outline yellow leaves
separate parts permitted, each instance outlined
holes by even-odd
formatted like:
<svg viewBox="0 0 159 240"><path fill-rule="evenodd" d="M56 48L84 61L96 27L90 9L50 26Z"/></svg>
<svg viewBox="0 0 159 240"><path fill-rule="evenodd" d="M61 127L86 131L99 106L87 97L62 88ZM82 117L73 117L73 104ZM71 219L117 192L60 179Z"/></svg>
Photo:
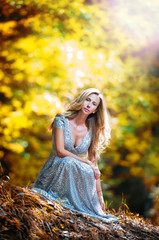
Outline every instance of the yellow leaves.
<svg viewBox="0 0 159 240"><path fill-rule="evenodd" d="M2 85L0 89L0 92L4 94L5 96L9 98L13 96L11 95L13 95L10 87L3 85Z"/></svg>
<svg viewBox="0 0 159 240"><path fill-rule="evenodd" d="M121 166L130 167L135 164L141 159L141 155L140 154L136 152L133 152L126 155L126 160L121 160L120 163Z"/></svg>
<svg viewBox="0 0 159 240"><path fill-rule="evenodd" d="M130 163L129 162L124 160L120 160L120 165L124 167L129 167L130 165Z"/></svg>
<svg viewBox="0 0 159 240"><path fill-rule="evenodd" d="M22 153L24 150L24 148L20 143L16 142L12 142L12 139L17 138L19 138L21 135L21 129L31 127L32 123L32 121L30 120L28 120L28 116L25 114L21 108L22 103L18 100L14 98L11 100L11 104L13 105L2 105L1 108L1 118L2 116L1 123L2 127L0 129L3 139L1 139L1 145L5 148L18 153ZM17 109L18 110L13 111L13 107Z"/></svg>
<svg viewBox="0 0 159 240"><path fill-rule="evenodd" d="M60 224L62 230L63 229L65 228L64 224Z"/></svg>
<svg viewBox="0 0 159 240"><path fill-rule="evenodd" d="M17 22L15 21L9 21L5 23L3 22L4 23L0 23L0 31L3 33L1 34L9 35L13 34L15 30L16 29L14 29L17 24Z"/></svg>
<svg viewBox="0 0 159 240"><path fill-rule="evenodd" d="M120 160L120 162L119 162L121 166L125 167L129 167L129 172L130 176L137 177L145 177L144 169L138 166L135 165L141 160L142 156L141 154L140 156L140 154L136 152L131 152L133 153L130 153L126 155L126 159L124 160Z"/></svg>
<svg viewBox="0 0 159 240"><path fill-rule="evenodd" d="M54 211L54 214L60 216L62 214L58 211Z"/></svg>
<svg viewBox="0 0 159 240"><path fill-rule="evenodd" d="M28 101L25 106L24 111L26 112L30 112L30 110L39 114L54 115L55 115L57 111L62 111L62 107L60 102L59 101L57 97L53 96L50 94L46 92L40 95L33 96L32 101Z"/></svg>
<svg viewBox="0 0 159 240"><path fill-rule="evenodd" d="M16 44L17 48L21 49L25 49L27 51L25 52L30 52L30 53L34 52L37 46L37 40L36 36L31 36L24 39L20 39L19 42L18 40Z"/></svg>
<svg viewBox="0 0 159 240"><path fill-rule="evenodd" d="M7 128L6 127L3 131L4 136L9 136L11 132L11 129ZM8 119L7 119L8 121L10 120ZM6 119L5 118L5 120L6 120ZM10 139L10 138L9 137L9 139Z"/></svg>
<svg viewBox="0 0 159 240"><path fill-rule="evenodd" d="M114 135L114 143L112 138L112 145L110 149L114 157L110 157L113 162L106 167L103 172L108 180L113 171L112 166L116 164L130 168L130 174L134 176L138 174L142 174L142 170L134 165L140 164L140 159L145 158L146 152L152 147L154 140L152 136L152 122L157 121L158 117L157 112L152 109L157 109L158 99L153 92L153 86L157 86L157 78L148 76L141 68L141 62L139 58L133 58L131 55L131 47L135 52L139 47L137 41L128 40L122 32L120 27L116 28L110 16L111 10L106 3L103 9L101 4L86 4L84 0L74 1L51 1L42 0L36 2L40 13L35 8L35 14L30 17L28 12L27 17L23 17L17 21L4 21L0 26L0 31L7 40L2 42L1 47L1 52L2 60L0 63L0 80L5 86L1 84L0 91L5 98L0 106L0 117L2 118L0 129L2 135L1 144L5 149L22 153L15 160L19 166L22 155L27 166L28 156L32 156L32 168L29 172L31 179L37 172L37 164L40 169L40 162L45 160L51 147L50 135L43 131L47 127L49 120L49 116L54 117L57 112L63 111L63 105L73 99L73 96L80 92L80 88L95 87L101 89L105 96L106 104L112 116L112 135ZM157 155L150 153L146 160L149 165L153 168L153 172L158 173L158 164ZM15 162L12 166L12 176L16 175L20 176L22 183L24 176L24 171L18 172ZM30 0L26 0L24 9L18 9L20 16L24 16L29 8ZM25 147L17 140L23 138L24 136L29 143L29 152L25 153ZM3 15L12 17L9 9L5 7ZM13 1L14 6L11 9L14 14L14 7L18 6L18 1ZM43 10L43 5L47 4L47 11ZM14 38L8 38L11 33ZM3 152L0 152L0 156L3 156ZM22 29L26 29L25 33ZM17 142L13 142L15 138Z"/></svg>
<svg viewBox="0 0 159 240"><path fill-rule="evenodd" d="M137 148L138 152L142 153L148 149L149 149L150 146L149 141L143 140L141 140L137 146L136 145L136 150Z"/></svg>
<svg viewBox="0 0 159 240"><path fill-rule="evenodd" d="M3 79L4 75L3 71L1 69L0 71L0 81Z"/></svg>
<svg viewBox="0 0 159 240"><path fill-rule="evenodd" d="M3 158L4 155L4 151L0 150L0 159Z"/></svg>
<svg viewBox="0 0 159 240"><path fill-rule="evenodd" d="M18 143L9 143L8 146L8 148L14 152L19 153L23 152L24 151L24 147L22 146Z"/></svg>
<svg viewBox="0 0 159 240"><path fill-rule="evenodd" d="M38 149L39 146L38 143L37 139L33 138L35 137L30 136L29 139L30 145L31 145L33 149Z"/></svg>
<svg viewBox="0 0 159 240"><path fill-rule="evenodd" d="M7 117L8 113L12 110L12 107L9 105L4 105L0 104L1 112L1 117L4 117L2 118Z"/></svg>
<svg viewBox="0 0 159 240"><path fill-rule="evenodd" d="M25 69L25 64L24 59L19 57L20 58L16 59L12 65L13 70L14 68L18 68L19 71L18 72L16 75L21 74L20 71Z"/></svg>
<svg viewBox="0 0 159 240"><path fill-rule="evenodd" d="M12 99L11 103L13 104L11 105L17 108L20 108L22 104L20 101L14 98L15 99Z"/></svg>
<svg viewBox="0 0 159 240"><path fill-rule="evenodd" d="M148 129L142 133L143 138L146 140L146 139L150 139L151 138L152 132L150 128Z"/></svg>
<svg viewBox="0 0 159 240"><path fill-rule="evenodd" d="M129 107L128 105L128 110L130 114L131 114L134 119L136 119L140 117L141 112L139 111L140 110L135 107L137 106L131 105Z"/></svg>
<svg viewBox="0 0 159 240"><path fill-rule="evenodd" d="M55 227L51 230L55 233L60 229L57 227Z"/></svg>
<svg viewBox="0 0 159 240"><path fill-rule="evenodd" d="M118 116L119 122L120 120L119 124L123 126L127 125L128 123L128 118L127 113L123 113L125 112L122 113Z"/></svg>
<svg viewBox="0 0 159 240"><path fill-rule="evenodd" d="M20 108L21 103L17 100L15 99L11 102L17 107L19 107L19 110L13 112L11 106L4 106L0 109L2 110L1 115L3 118L1 121L1 123L3 127L3 130L1 127L1 134L3 134L3 140L1 140L1 144L6 148L16 152L19 153L23 152L24 151L24 147L18 143L13 143L11 142L12 138L19 138L21 135L20 131L24 128L28 128L32 126L32 121L30 120L28 120L28 116L24 114L23 110L21 109Z"/></svg>
<svg viewBox="0 0 159 240"><path fill-rule="evenodd" d="M14 80L19 81L19 82L24 80L24 74L20 73L14 75Z"/></svg>
<svg viewBox="0 0 159 240"><path fill-rule="evenodd" d="M21 132L17 130L13 130L15 131L12 131L12 137L15 138L19 138L21 136Z"/></svg>
<svg viewBox="0 0 159 240"><path fill-rule="evenodd" d="M114 163L117 164L121 161L120 160L121 155L120 154L116 152L114 155Z"/></svg>
<svg viewBox="0 0 159 240"><path fill-rule="evenodd" d="M24 24L25 27L28 27L31 23L35 21L35 18L31 17L30 17L26 19L22 19L20 22L23 24Z"/></svg>
<svg viewBox="0 0 159 240"><path fill-rule="evenodd" d="M134 177L140 177L138 176L142 177L145 177L145 174L143 168L136 166L132 166L130 169L130 175Z"/></svg>
<svg viewBox="0 0 159 240"><path fill-rule="evenodd" d="M46 83L46 79L44 77L38 76L36 79L36 83L40 86L44 86Z"/></svg>
<svg viewBox="0 0 159 240"><path fill-rule="evenodd" d="M54 213L54 212L53 208L48 205L45 205L43 208L46 212L53 215Z"/></svg>
<svg viewBox="0 0 159 240"><path fill-rule="evenodd" d="M19 129L29 127L31 127L32 123L29 119L28 121L28 117L25 115L24 115L23 111L19 109L20 110L12 112L11 111L9 120L8 125L8 127L13 127L13 129Z"/></svg>
<svg viewBox="0 0 159 240"><path fill-rule="evenodd" d="M111 176L112 172L112 168L109 164L103 171L103 175L109 177L107 176Z"/></svg>
<svg viewBox="0 0 159 240"><path fill-rule="evenodd" d="M128 137L127 138L125 142L125 146L129 149L134 150L138 147L139 143L139 141L137 137L135 135L131 134L128 134L124 137ZM135 159L137 156L135 157L134 155ZM131 156L130 158L132 159Z"/></svg>
<svg viewBox="0 0 159 240"><path fill-rule="evenodd" d="M159 176L159 159L158 152L154 152L150 153L148 161L148 163L151 167L152 168L153 166L153 171L156 176Z"/></svg>

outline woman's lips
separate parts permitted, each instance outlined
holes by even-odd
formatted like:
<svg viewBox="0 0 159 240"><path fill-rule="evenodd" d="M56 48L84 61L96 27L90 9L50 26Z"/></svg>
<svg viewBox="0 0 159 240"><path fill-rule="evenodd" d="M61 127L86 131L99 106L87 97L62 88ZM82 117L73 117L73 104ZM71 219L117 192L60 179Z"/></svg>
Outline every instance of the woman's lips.
<svg viewBox="0 0 159 240"><path fill-rule="evenodd" d="M89 109L85 108L83 109L87 112L89 112Z"/></svg>

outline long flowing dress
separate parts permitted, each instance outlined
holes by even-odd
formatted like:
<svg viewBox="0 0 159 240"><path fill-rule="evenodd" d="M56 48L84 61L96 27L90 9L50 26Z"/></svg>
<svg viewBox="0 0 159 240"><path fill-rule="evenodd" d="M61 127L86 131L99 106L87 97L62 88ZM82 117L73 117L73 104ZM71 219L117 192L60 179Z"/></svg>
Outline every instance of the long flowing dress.
<svg viewBox="0 0 159 240"><path fill-rule="evenodd" d="M96 182L93 169L87 164L76 159L72 157L65 157L61 158L57 156L54 141L54 135L52 132L52 137L53 147L52 151L50 155L44 164L34 184L33 190L50 200L54 200L61 203L64 207L91 217L103 220L107 222L112 222L117 223L118 221L116 217L112 215L106 215L101 208L98 198L96 188ZM78 156L85 154L87 152L90 145L91 141L90 131L88 131L80 144L75 147L73 141L71 133L71 129L69 121L65 116L56 116L54 122L53 127L61 129L64 131L64 145L67 150Z"/></svg>

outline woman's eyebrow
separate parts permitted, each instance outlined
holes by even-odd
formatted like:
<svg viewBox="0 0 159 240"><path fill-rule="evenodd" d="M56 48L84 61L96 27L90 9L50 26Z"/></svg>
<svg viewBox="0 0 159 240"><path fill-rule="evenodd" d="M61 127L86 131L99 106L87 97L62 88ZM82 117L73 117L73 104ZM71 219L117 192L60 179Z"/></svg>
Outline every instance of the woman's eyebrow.
<svg viewBox="0 0 159 240"><path fill-rule="evenodd" d="M95 101L92 102L97 104L97 102Z"/></svg>
<svg viewBox="0 0 159 240"><path fill-rule="evenodd" d="M87 97L88 100L92 100L91 97ZM92 102L97 104L97 102L93 100Z"/></svg>
<svg viewBox="0 0 159 240"><path fill-rule="evenodd" d="M97 104L97 102L93 100L92 102ZM91 100L92 100L92 99L91 98Z"/></svg>

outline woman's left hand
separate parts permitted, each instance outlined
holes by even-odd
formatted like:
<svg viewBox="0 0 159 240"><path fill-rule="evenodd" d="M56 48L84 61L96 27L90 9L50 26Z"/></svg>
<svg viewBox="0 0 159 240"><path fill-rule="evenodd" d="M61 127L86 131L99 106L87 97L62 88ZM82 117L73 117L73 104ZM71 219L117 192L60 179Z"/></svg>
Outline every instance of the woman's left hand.
<svg viewBox="0 0 159 240"><path fill-rule="evenodd" d="M102 195L98 197L99 199L100 204L103 211L105 211L105 205L104 200Z"/></svg>

